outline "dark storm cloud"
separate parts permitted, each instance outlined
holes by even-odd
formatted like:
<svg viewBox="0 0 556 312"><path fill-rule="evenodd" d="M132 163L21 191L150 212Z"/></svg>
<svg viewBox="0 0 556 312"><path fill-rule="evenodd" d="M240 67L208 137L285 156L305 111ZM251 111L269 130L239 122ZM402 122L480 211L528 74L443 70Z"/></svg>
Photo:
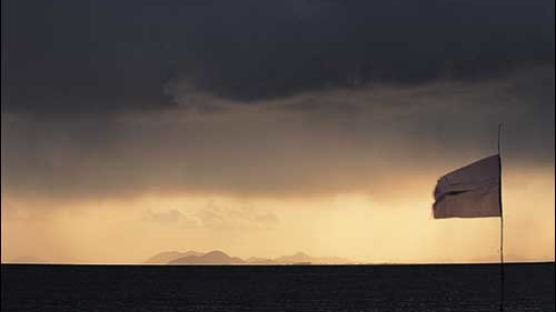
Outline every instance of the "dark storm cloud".
<svg viewBox="0 0 556 312"><path fill-rule="evenodd" d="M163 191L271 195L320 193L375 189L387 184L393 173L420 172L460 163L493 152L496 123L507 123L505 151L519 166L554 167L554 3L550 1L478 1L263 1L36 1L2 1L2 193L44 197L73 197L116 196Z"/></svg>
<svg viewBox="0 0 556 312"><path fill-rule="evenodd" d="M431 187L439 175L454 167L496 152L496 127L499 122L505 123L502 141L505 165L512 170L526 172L530 169L552 172L554 167L554 68L541 67L478 83L465 81L437 82L415 86L380 86L308 92L291 97L260 101L250 106L234 102L228 103L230 109L208 114L192 114L181 109L145 111L106 116L104 124L98 125L99 118L51 119L12 113L2 113L2 192L10 197L94 198L128 196L155 193L189 193L246 195L278 197L361 191L379 194L390 185L397 185L418 176L429 175ZM196 96L198 102L224 101L202 93ZM319 110L307 109L311 103L319 103Z"/></svg>
<svg viewBox="0 0 556 312"><path fill-rule="evenodd" d="M366 83L420 83L438 79L474 79L487 77L531 64L554 63L554 2L546 0L498 1L473 0L469 1L235 1L33 1L2 1L2 62L3 111L47 112L55 114L80 111L105 112L175 106L175 95L167 90L169 84L185 80L196 90L223 98L255 103L259 100L326 88L354 86Z"/></svg>

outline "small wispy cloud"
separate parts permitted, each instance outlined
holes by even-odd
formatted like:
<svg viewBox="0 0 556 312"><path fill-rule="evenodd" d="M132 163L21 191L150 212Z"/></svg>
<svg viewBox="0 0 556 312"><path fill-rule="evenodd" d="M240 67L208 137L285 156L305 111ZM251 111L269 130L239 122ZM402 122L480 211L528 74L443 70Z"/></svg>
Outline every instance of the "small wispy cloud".
<svg viewBox="0 0 556 312"><path fill-rule="evenodd" d="M199 223L197 219L186 215L180 211L176 209L172 209L164 211L157 211L157 212L150 210L146 211L145 220L150 222L157 223L163 225L177 225L181 227L191 228L195 228L199 226Z"/></svg>
<svg viewBox="0 0 556 312"><path fill-rule="evenodd" d="M273 213L266 211L261 211L249 206L243 206L235 207L221 206L210 203L198 211L196 215L203 226L211 229L252 230L259 230L268 229L279 223L278 217Z"/></svg>
<svg viewBox="0 0 556 312"><path fill-rule="evenodd" d="M192 212L183 212L177 209L173 209L158 211L148 210L144 216L144 220L162 225L173 226L178 226L184 228L203 228L221 230L262 230L271 228L279 223L279 219L274 213L267 211L262 211L249 206L237 206L239 207L217 205L210 203Z"/></svg>

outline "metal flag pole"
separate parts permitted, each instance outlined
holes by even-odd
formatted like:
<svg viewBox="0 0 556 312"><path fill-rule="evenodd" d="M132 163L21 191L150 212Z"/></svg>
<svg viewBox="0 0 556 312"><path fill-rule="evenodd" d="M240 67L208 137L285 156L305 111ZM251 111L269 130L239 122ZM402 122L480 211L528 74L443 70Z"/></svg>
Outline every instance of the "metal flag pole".
<svg viewBox="0 0 556 312"><path fill-rule="evenodd" d="M500 217L500 252L499 250L500 260L500 311L503 312L504 310L505 289L504 282L505 278L504 265L504 221L503 217L502 194L502 171L500 147L500 140L501 134L502 124L498 124L498 138L497 142L499 162L499 195Z"/></svg>

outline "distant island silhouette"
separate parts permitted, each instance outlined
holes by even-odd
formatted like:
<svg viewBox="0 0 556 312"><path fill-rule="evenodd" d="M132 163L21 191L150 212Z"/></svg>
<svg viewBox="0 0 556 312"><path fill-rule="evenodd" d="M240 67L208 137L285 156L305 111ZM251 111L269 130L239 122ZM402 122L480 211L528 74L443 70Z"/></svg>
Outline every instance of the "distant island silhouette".
<svg viewBox="0 0 556 312"><path fill-rule="evenodd" d="M42 259L34 256L22 256L13 259L10 261L11 263L30 264L39 264L44 263L46 262Z"/></svg>
<svg viewBox="0 0 556 312"><path fill-rule="evenodd" d="M196 251L187 251L183 252L175 251L169 251L161 252L146 260L145 263L150 264L188 265L189 264L227 264L231 265L236 264L297 264L301 264L305 265L312 264L351 264L355 262L347 259L335 257L312 257L302 252L298 252L292 255L288 255L275 258L268 258L252 257L245 259L231 256L222 251L216 250L204 253Z"/></svg>

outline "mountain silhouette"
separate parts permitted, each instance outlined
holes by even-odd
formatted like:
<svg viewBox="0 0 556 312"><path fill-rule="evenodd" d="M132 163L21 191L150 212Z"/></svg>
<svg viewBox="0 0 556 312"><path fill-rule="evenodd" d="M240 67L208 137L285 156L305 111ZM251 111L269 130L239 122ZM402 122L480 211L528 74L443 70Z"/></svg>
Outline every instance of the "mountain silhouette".
<svg viewBox="0 0 556 312"><path fill-rule="evenodd" d="M257 257L251 257L247 259L246 262L250 264L276 264L276 262L272 259Z"/></svg>
<svg viewBox="0 0 556 312"><path fill-rule="evenodd" d="M299 264L347 264L354 262L347 259L335 257L326 257L322 258L316 257L312 257L303 252L298 252L294 254L278 257L273 259L269 258L251 257L245 260L237 257L232 257L221 251L216 250L206 253L191 251L182 252L174 251L161 252L148 259L145 263L154 264L170 264L174 265L185 264L258 264L262 265Z"/></svg>
<svg viewBox="0 0 556 312"><path fill-rule="evenodd" d="M44 260L34 256L24 256L16 258L15 258L8 262L10 262L10 263L29 264L35 264L46 263Z"/></svg>
<svg viewBox="0 0 556 312"><path fill-rule="evenodd" d="M185 257L196 256L202 256L204 253L193 251L180 252L176 251L168 251L164 252L161 252L146 260L145 263L152 264L166 264L176 259Z"/></svg>
<svg viewBox="0 0 556 312"><path fill-rule="evenodd" d="M235 257L231 257L221 251L212 251L205 254L198 256L188 256L182 257L169 261L168 264L238 264L245 263L245 261L239 258Z"/></svg>
<svg viewBox="0 0 556 312"><path fill-rule="evenodd" d="M305 253L301 252L300 252L295 253L295 254L287 256L283 256L275 259L274 261L280 263L296 263L309 262L313 262L310 260L315 260Z"/></svg>

